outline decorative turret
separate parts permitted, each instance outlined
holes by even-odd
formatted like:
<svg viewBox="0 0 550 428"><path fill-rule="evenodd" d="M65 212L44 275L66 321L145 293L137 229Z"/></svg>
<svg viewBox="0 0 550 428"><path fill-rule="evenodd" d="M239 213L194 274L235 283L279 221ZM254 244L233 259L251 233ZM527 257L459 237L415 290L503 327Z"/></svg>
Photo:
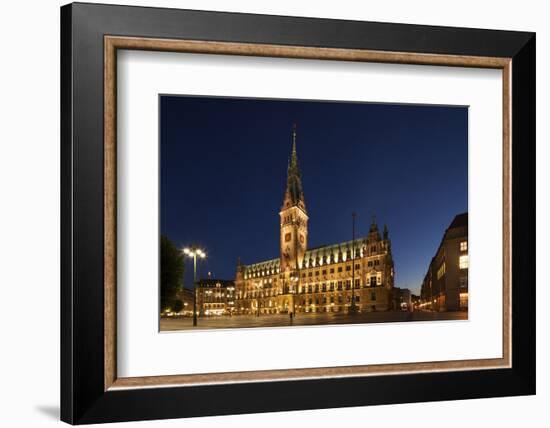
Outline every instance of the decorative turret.
<svg viewBox="0 0 550 428"><path fill-rule="evenodd" d="M245 266L241 263L240 257L237 258L236 274L236 278L237 280L241 280L244 279Z"/></svg>
<svg viewBox="0 0 550 428"><path fill-rule="evenodd" d="M378 241L381 239L378 227L376 222L376 218L377 217L373 216L369 231L369 233L368 237L370 242Z"/></svg>

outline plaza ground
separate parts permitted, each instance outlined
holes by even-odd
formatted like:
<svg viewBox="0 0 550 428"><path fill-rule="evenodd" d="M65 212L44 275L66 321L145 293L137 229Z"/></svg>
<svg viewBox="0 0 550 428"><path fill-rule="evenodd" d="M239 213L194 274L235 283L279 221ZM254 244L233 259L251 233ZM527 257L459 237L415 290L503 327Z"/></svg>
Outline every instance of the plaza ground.
<svg viewBox="0 0 550 428"><path fill-rule="evenodd" d="M220 316L199 317L197 326L193 327L191 317L162 317L160 323L160 331L170 331L200 329L233 328L268 327L297 326L341 324L352 324L419 321L437 321L468 320L467 312L368 312L351 315L344 313L298 313L292 321L287 314L262 315L258 316L250 315Z"/></svg>

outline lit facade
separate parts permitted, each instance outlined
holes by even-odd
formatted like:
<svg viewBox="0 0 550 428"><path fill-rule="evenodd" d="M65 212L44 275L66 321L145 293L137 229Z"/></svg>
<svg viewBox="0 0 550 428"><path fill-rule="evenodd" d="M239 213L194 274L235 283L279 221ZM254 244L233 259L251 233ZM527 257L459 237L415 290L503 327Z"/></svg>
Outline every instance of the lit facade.
<svg viewBox="0 0 550 428"><path fill-rule="evenodd" d="M421 288L421 301L419 305L420 309L428 309L438 311L455 311L468 309L468 273L469 269L468 246L468 214L464 213L456 216L446 230L436 254L432 259Z"/></svg>
<svg viewBox="0 0 550 428"><path fill-rule="evenodd" d="M247 265L238 263L235 281L235 314L264 314L318 312L383 311L392 309L392 292L394 285L394 266L387 226L381 234L374 219L368 235L354 240L316 248L308 248L308 224L309 218L304 196L296 149L296 132L294 129L292 149L287 172L287 185L279 215L280 235L280 249L278 258Z"/></svg>
<svg viewBox="0 0 550 428"><path fill-rule="evenodd" d="M233 281L207 278L199 280L196 285L197 301L197 311L200 316L207 316L230 315L234 314L235 302L235 285Z"/></svg>

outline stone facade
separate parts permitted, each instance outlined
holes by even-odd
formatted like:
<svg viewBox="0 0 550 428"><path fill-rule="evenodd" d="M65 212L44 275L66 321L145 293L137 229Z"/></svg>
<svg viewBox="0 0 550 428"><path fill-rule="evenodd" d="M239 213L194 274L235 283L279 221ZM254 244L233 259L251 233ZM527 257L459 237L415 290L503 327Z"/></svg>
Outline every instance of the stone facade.
<svg viewBox="0 0 550 428"><path fill-rule="evenodd" d="M235 314L264 314L314 312L382 311L393 309L394 266L388 230L385 226L382 235L373 219L368 236L332 245L308 249L308 216L298 163L296 147L296 130L292 133L293 143L287 173L287 184L279 216L280 224L280 253L278 258L247 265L238 263L235 281Z"/></svg>

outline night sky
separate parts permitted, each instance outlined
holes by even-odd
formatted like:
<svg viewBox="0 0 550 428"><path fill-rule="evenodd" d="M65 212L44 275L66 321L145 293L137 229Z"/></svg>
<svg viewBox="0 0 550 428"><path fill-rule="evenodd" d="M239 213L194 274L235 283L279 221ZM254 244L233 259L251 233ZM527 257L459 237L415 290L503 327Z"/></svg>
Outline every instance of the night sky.
<svg viewBox="0 0 550 428"><path fill-rule="evenodd" d="M384 224L388 225L395 265L396 286L408 288L418 294L424 275L446 229L456 214L467 211L467 166L468 110L464 107L296 101L172 96L160 96L161 142L161 232L179 246L198 244L207 252L207 260L200 263L200 276L205 277L209 271L216 278L233 279L238 256L245 265L279 257L279 214L286 183L286 170L292 142L292 124L297 123L297 149L309 219L309 248L351 240L351 213L357 212L356 237L365 236L374 215L381 231ZM192 283L192 266L188 262L185 283L188 288Z"/></svg>

